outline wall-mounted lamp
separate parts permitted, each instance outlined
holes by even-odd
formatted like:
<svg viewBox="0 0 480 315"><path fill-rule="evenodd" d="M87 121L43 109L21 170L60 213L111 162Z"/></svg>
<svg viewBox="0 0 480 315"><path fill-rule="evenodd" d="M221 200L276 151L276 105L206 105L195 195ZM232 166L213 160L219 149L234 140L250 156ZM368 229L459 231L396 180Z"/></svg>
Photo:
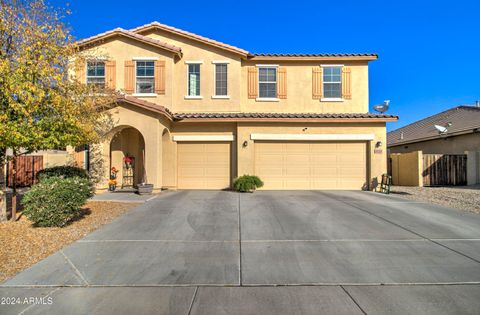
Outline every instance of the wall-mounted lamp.
<svg viewBox="0 0 480 315"><path fill-rule="evenodd" d="M248 141L244 141L242 145L244 148L248 146Z"/></svg>
<svg viewBox="0 0 480 315"><path fill-rule="evenodd" d="M383 145L382 141L377 141L376 146L375 144L376 148L382 147L381 146Z"/></svg>

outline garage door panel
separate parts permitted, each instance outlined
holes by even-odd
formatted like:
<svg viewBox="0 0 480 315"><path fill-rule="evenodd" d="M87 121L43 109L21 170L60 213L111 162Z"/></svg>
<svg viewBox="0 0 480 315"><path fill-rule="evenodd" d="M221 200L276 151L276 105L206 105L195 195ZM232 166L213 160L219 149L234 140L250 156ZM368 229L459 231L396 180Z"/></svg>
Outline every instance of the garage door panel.
<svg viewBox="0 0 480 315"><path fill-rule="evenodd" d="M255 174L259 175L265 184L264 189L362 189L366 179L366 142L360 142L334 143L330 142L255 142Z"/></svg>
<svg viewBox="0 0 480 315"><path fill-rule="evenodd" d="M182 142L177 145L178 177L178 189L224 189L230 187L230 166L231 162L230 153L230 142L196 142L192 143Z"/></svg>

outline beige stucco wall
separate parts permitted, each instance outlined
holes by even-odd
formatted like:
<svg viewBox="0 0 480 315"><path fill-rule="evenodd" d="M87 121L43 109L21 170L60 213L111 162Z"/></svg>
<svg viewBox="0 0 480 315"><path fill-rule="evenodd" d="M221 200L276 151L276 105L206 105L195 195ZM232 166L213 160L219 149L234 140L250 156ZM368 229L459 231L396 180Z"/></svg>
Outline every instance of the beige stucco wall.
<svg viewBox="0 0 480 315"><path fill-rule="evenodd" d="M174 57L172 53L161 49L126 38L118 36L108 40L88 50L88 54L97 54L116 61L116 85L118 90L122 90L124 86L124 62L135 57L148 57L157 58L166 62L166 94L146 97L139 95L135 96L167 107L174 112L285 112L296 113L317 112L340 113L363 113L368 112L368 61L259 61L245 60L239 55L213 46L159 30L155 30L143 35L172 44L182 49L183 58ZM338 102L328 102L312 98L312 68L324 64L339 64L351 67L351 99ZM248 98L247 82L247 68L260 64L272 64L287 68L287 98L276 101L261 101ZM214 77L215 68L214 61L226 61L228 65L228 89L229 99L214 99ZM189 61L201 61L200 72L201 99L187 99L187 73Z"/></svg>
<svg viewBox="0 0 480 315"><path fill-rule="evenodd" d="M399 154L391 154L390 156L392 160L392 181L393 185L408 186L423 186L423 179L422 175L423 169L423 156L422 151L416 151L412 152Z"/></svg>
<svg viewBox="0 0 480 315"><path fill-rule="evenodd" d="M150 96L147 97L136 94L134 96L147 101L152 102L171 108L174 89L174 60L172 53L165 50L130 39L118 36L104 41L102 44L97 45L86 51L87 56L95 56L106 57L107 59L116 61L116 90L124 90L125 86L125 61L130 61L134 58L141 57L145 57L158 58L158 60L165 61L165 95L158 95L154 97Z"/></svg>
<svg viewBox="0 0 480 315"><path fill-rule="evenodd" d="M368 112L368 66L367 62L352 62L310 61L306 62L302 61L289 62L283 61L256 62L252 61L244 61L242 68L242 104L241 111L246 112L274 112L297 113L310 113L314 112L327 113L364 113ZM341 64L351 67L351 90L352 98L349 100L344 100L340 102L327 102L312 98L312 68L323 64ZM248 67L257 65L258 64L273 64L281 67L285 67L287 72L287 98L276 101L262 101L248 98L247 78L248 74Z"/></svg>
<svg viewBox="0 0 480 315"><path fill-rule="evenodd" d="M240 55L236 54L173 34L158 30L143 34L143 35L163 41L181 48L183 55L182 59L176 62L174 66L174 77L175 81L174 90L174 100L172 110L176 112L237 112L240 110L241 96L241 59ZM228 61L228 80L227 84L228 88L229 99L213 99L214 91L214 74L215 68L211 61ZM185 99L187 92L187 81L188 61L201 61L200 72L200 93L203 99Z"/></svg>
<svg viewBox="0 0 480 315"><path fill-rule="evenodd" d="M402 153L422 150L424 154L463 154L467 151L476 151L480 150L480 133L471 133L468 134L433 140L390 147L389 146L390 153Z"/></svg>

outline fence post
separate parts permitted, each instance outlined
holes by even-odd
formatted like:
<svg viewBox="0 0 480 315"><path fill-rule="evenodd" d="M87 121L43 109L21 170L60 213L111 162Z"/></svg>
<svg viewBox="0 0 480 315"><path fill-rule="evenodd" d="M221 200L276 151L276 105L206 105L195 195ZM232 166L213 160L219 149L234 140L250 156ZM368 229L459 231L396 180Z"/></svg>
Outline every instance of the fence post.
<svg viewBox="0 0 480 315"><path fill-rule="evenodd" d="M480 152L472 151L464 151L467 156L467 185L473 185L479 183L479 171L480 173L479 164L479 154Z"/></svg>
<svg viewBox="0 0 480 315"><path fill-rule="evenodd" d="M422 187L423 187L423 172L424 168L423 157L423 151L417 151L417 185L415 186Z"/></svg>

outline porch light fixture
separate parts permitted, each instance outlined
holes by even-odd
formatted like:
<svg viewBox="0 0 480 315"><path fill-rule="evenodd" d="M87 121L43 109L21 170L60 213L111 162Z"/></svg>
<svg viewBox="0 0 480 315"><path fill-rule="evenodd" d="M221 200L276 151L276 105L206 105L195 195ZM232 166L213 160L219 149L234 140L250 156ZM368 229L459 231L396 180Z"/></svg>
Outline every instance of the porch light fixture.
<svg viewBox="0 0 480 315"><path fill-rule="evenodd" d="M382 141L377 141L376 145L374 145L378 148L382 146L383 145Z"/></svg>
<svg viewBox="0 0 480 315"><path fill-rule="evenodd" d="M242 145L244 148L248 146L248 141L244 141Z"/></svg>

